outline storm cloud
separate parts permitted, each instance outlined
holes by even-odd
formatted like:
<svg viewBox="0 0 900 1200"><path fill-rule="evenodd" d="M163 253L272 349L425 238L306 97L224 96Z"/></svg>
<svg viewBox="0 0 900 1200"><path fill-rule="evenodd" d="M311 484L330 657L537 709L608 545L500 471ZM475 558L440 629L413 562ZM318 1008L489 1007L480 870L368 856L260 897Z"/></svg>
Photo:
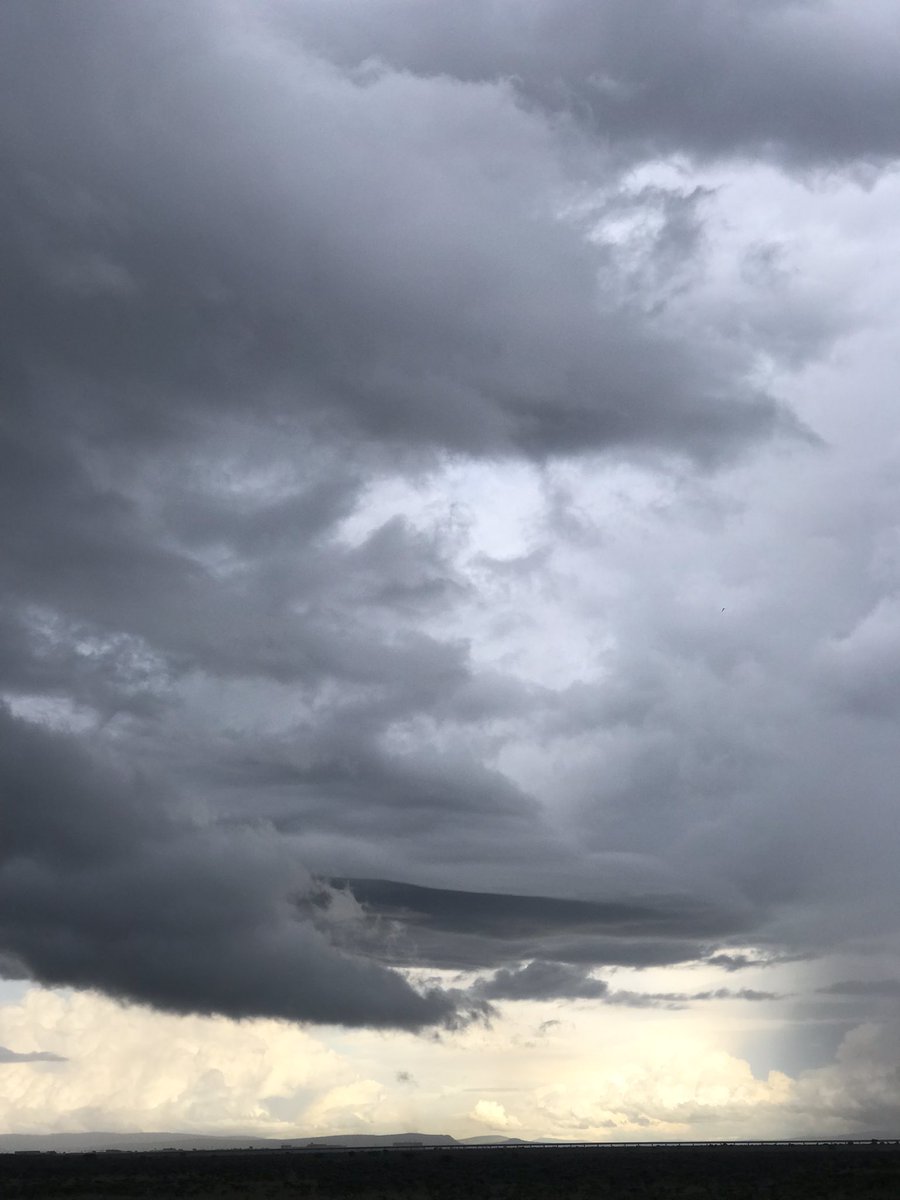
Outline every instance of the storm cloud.
<svg viewBox="0 0 900 1200"><path fill-rule="evenodd" d="M665 446L714 457L775 426L779 407L749 381L751 363L731 346L686 342L676 324L645 315L629 294L627 271L611 246L586 240L584 218L565 219L561 211L586 171L615 208L617 185L592 148L521 108L503 82L474 84L404 73L349 74L274 35L248 6L207 2L195 6L87 4L77 12L41 2L4 6L0 28L9 63L3 97L10 162L3 205L14 360L7 368L29 394L29 411L59 403L60 372L81 392L78 423L87 437L165 437L228 413L404 447L540 456L631 443ZM656 237L668 250L690 245L691 217L677 206ZM48 77L67 101L55 105L45 86ZM27 66L39 53L42 73Z"/></svg>
<svg viewBox="0 0 900 1200"><path fill-rule="evenodd" d="M895 60L900 44L893 8L883 0L767 0L749 5L736 0L652 0L636 12L629 0L506 0L488 5L470 0L449 7L410 0L354 0L336 7L323 0L274 6L286 25L343 64L358 66L373 59L416 72L470 80L509 79L527 102L570 115L623 155L647 158L677 151L700 156L773 156L803 167L892 160L900 151L897 130L889 115L900 99Z"/></svg>
<svg viewBox="0 0 900 1200"><path fill-rule="evenodd" d="M9 0L1 6L0 388L0 969L5 976L103 992L163 1010L383 1028L455 1028L491 1017L493 1000L565 998L635 1006L779 998L760 989L612 990L593 970L698 964L730 973L866 952L894 971L898 657L895 428L885 389L894 365L884 323L894 295L883 278L897 143L896 23L885 3L653 3L504 0L503 4L207 0L195 3ZM846 392L869 407L848 425ZM493 973L448 984L432 972ZM827 374L846 361L854 383Z"/></svg>
<svg viewBox="0 0 900 1200"><path fill-rule="evenodd" d="M263 829L229 831L195 825L172 813L171 798L156 794L147 780L128 778L90 760L78 746L1 713L0 779L4 796L0 877L0 938L38 982L102 988L111 994L173 1011L276 1016L294 1020L409 1027L460 1021L454 996L432 989L420 994L395 972L340 954L311 922L303 921L292 899L314 888L289 839L274 839ZM485 1007L465 1002L474 1015Z"/></svg>

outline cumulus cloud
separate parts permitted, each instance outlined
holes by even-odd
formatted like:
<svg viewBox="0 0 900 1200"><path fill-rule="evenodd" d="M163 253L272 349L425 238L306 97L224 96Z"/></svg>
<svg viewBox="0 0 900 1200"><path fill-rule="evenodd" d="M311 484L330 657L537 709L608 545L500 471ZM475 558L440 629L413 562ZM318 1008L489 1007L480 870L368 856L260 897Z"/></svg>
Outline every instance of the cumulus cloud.
<svg viewBox="0 0 900 1200"><path fill-rule="evenodd" d="M276 1137L296 1128L315 1102L327 1104L330 1091L353 1083L349 1066L295 1024L279 1021L233 1022L223 1018L176 1016L118 1003L92 993L61 994L35 987L17 1004L0 1006L0 1026L4 1038L22 1044L37 1031L69 1060L63 1070L6 1071L0 1103L0 1127L9 1132L89 1132L99 1130L191 1131L228 1133L269 1132Z"/></svg>
<svg viewBox="0 0 900 1200"><path fill-rule="evenodd" d="M471 1120L495 1130L513 1130L521 1127L521 1121L509 1113L501 1103L492 1100L480 1099L469 1114Z"/></svg>

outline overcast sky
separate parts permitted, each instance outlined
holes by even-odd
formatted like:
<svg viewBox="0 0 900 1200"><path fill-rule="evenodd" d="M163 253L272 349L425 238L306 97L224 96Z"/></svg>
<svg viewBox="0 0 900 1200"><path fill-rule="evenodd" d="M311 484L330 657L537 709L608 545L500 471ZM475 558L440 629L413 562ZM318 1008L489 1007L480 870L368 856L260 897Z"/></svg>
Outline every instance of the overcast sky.
<svg viewBox="0 0 900 1200"><path fill-rule="evenodd" d="M5 0L0 6L0 497L0 1132L127 1128L271 1133L424 1131L621 1139L895 1132L900 1113L900 426L897 409L900 230L900 27L895 0L86 0Z"/></svg>

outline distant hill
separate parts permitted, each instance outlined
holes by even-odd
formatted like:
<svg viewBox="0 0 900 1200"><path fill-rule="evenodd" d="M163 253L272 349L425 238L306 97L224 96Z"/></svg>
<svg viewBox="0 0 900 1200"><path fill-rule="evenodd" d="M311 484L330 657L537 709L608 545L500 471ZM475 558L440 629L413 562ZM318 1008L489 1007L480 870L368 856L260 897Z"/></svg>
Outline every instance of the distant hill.
<svg viewBox="0 0 900 1200"><path fill-rule="evenodd" d="M482 1145L503 1144L522 1140L489 1135L459 1140L447 1134L427 1134L412 1132L380 1135L370 1134L352 1134L273 1139L248 1136L225 1136L178 1133L148 1133L97 1132L93 1133L13 1134L0 1135L0 1153L31 1151L81 1152L110 1150L141 1151L170 1149L186 1150L306 1148L310 1146L348 1149L390 1147L404 1144L422 1146L446 1146L459 1144Z"/></svg>
<svg viewBox="0 0 900 1200"><path fill-rule="evenodd" d="M526 1139L517 1138L494 1135L483 1135L460 1139L456 1139L458 1144L478 1146L479 1145L500 1145L525 1144Z"/></svg>
<svg viewBox="0 0 900 1200"><path fill-rule="evenodd" d="M374 1136L370 1134L317 1136L291 1139L283 1139L273 1144L305 1147L311 1145L353 1148L380 1147L392 1146L398 1144L439 1146L456 1144L456 1139L449 1135L443 1134L400 1133Z"/></svg>

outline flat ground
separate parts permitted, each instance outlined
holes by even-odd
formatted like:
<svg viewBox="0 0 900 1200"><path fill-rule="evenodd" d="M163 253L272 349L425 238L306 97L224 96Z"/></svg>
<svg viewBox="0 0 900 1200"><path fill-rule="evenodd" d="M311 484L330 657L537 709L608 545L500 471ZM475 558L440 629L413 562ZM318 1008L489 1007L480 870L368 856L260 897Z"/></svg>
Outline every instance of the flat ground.
<svg viewBox="0 0 900 1200"><path fill-rule="evenodd" d="M64 1200L122 1200L138 1197L195 1200L228 1200L233 1197L304 1200L590 1200L858 1200L898 1200L900 1196L900 1146L849 1145L838 1147L639 1147L460 1150L404 1150L344 1152L262 1151L0 1155L0 1196L5 1200Z"/></svg>

